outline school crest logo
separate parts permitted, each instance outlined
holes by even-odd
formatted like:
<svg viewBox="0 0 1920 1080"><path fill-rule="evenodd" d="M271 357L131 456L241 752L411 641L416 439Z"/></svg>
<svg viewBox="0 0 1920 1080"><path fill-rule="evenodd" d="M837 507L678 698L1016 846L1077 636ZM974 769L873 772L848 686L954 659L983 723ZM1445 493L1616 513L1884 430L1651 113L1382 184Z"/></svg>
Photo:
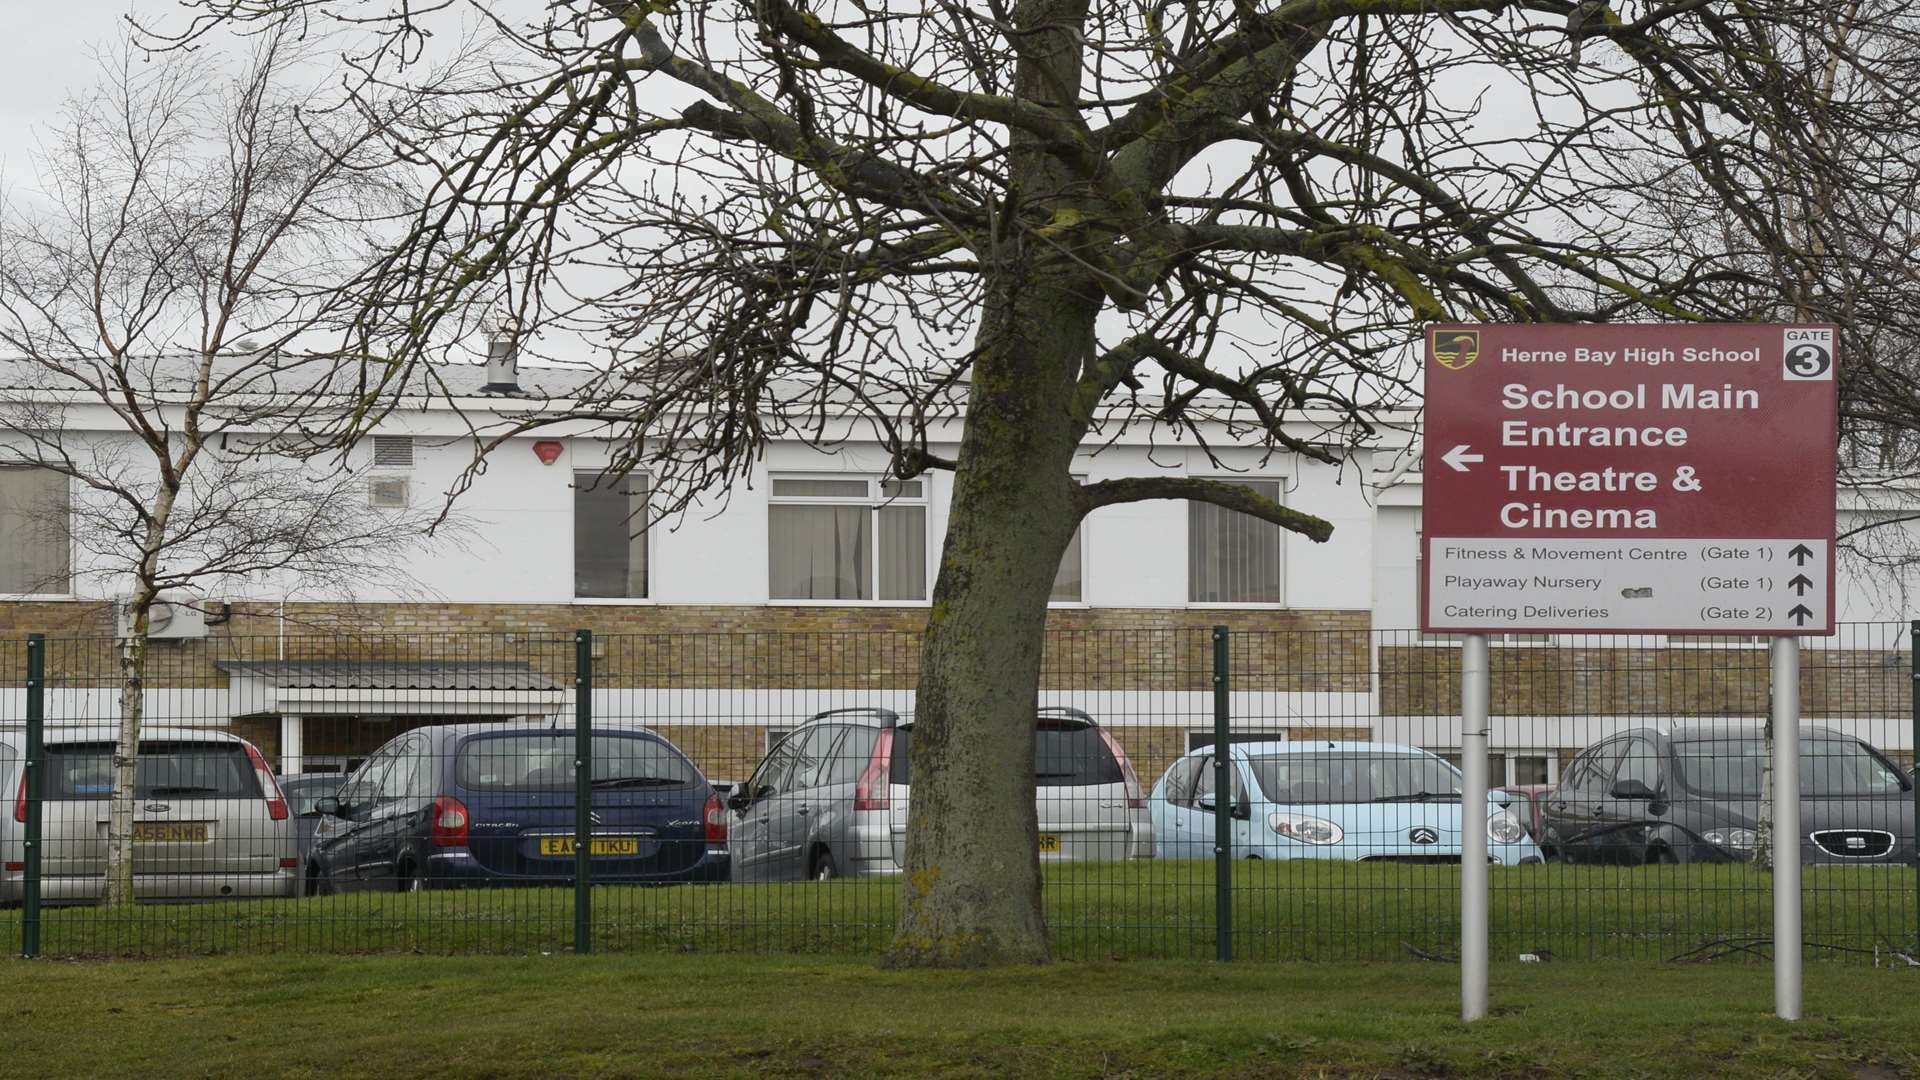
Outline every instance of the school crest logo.
<svg viewBox="0 0 1920 1080"><path fill-rule="evenodd" d="M1431 349L1433 357L1447 370L1461 370L1473 363L1478 357L1480 350L1480 336L1478 331L1466 330L1437 330L1431 332Z"/></svg>

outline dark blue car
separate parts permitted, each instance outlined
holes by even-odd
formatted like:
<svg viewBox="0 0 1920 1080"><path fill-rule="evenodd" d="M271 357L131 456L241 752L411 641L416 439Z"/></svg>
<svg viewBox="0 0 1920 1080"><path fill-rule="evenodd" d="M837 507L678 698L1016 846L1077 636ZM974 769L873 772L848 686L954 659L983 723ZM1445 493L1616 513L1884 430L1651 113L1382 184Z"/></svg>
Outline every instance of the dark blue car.
<svg viewBox="0 0 1920 1080"><path fill-rule="evenodd" d="M574 870L575 736L573 729L494 724L461 724L418 728L390 740L345 781L336 797L317 804L322 814L305 870L309 892L375 889L406 891L460 886L557 884L571 879ZM653 883L727 879L726 811L721 798L682 752L657 733L638 727L595 729L592 734L592 879L597 882Z"/></svg>

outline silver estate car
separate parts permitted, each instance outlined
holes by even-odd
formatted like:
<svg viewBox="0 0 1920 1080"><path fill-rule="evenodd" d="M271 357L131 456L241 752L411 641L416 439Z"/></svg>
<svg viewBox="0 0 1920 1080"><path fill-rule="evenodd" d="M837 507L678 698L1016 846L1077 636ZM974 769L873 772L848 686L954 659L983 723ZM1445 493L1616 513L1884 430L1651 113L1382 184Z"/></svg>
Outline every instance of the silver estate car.
<svg viewBox="0 0 1920 1080"><path fill-rule="evenodd" d="M884 708L847 708L818 713L777 744L728 802L732 881L772 881L899 873L903 865L911 786L909 754L913 723ZM1037 710L1034 751L1039 857L1043 862L1153 858L1153 827L1143 790L1123 749L1091 716L1075 708L1050 707Z"/></svg>
<svg viewBox="0 0 1920 1080"><path fill-rule="evenodd" d="M157 900L295 896L299 882L296 830L283 792L258 750L242 738L217 730L153 726L143 730L136 769L133 835L136 898ZM114 726L50 726L45 733L46 770L42 822L42 898L49 903L93 901L104 893ZM23 899L25 802L24 731L12 728L0 733L0 786L11 802L0 828L0 901L15 905Z"/></svg>

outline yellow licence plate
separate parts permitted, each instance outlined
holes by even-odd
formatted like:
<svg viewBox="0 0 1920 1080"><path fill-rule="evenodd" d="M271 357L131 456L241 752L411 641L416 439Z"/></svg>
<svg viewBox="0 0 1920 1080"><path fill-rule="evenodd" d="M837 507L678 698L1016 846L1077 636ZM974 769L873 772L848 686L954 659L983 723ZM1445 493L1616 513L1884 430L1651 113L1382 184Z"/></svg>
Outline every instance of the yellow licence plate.
<svg viewBox="0 0 1920 1080"><path fill-rule="evenodd" d="M635 837L596 837L591 840L590 851L591 856L631 856L638 854L639 840ZM576 851L574 837L545 837L540 839L540 854L545 855L556 855L565 856L574 855Z"/></svg>
<svg viewBox="0 0 1920 1080"><path fill-rule="evenodd" d="M208 822L134 822L133 827L133 838L136 843L205 843L208 839Z"/></svg>
<svg viewBox="0 0 1920 1080"><path fill-rule="evenodd" d="M1061 849L1061 842L1059 834L1038 834L1038 852L1043 853L1059 853Z"/></svg>

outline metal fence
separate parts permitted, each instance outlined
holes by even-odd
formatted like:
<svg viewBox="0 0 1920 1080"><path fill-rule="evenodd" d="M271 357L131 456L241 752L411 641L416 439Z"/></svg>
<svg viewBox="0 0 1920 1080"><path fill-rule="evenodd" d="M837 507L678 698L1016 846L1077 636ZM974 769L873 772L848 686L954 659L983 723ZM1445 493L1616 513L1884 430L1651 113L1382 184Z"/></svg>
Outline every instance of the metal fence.
<svg viewBox="0 0 1920 1080"><path fill-rule="evenodd" d="M561 635L542 629L486 635L208 637L148 644L140 755L125 786L112 751L126 693L117 640L15 638L0 655L0 951L54 956L313 951L525 952L647 949L877 952L892 938L908 812L919 636L898 632ZM1053 631L1047 639L1033 744L1039 860L1054 952L1061 957L1449 958L1459 947L1459 830L1466 813L1490 817L1492 957L1702 959L1768 955L1771 907L1762 800L1769 670L1764 642L1718 638L1514 637L1492 645L1491 776L1502 792L1484 808L1460 805L1459 649L1455 641L1355 627L1345 630L1182 628ZM1920 956L1914 841L1912 639L1907 624L1851 624L1831 639L1808 639L1802 667L1805 931L1810 959ZM137 903L102 902L121 837Z"/></svg>

